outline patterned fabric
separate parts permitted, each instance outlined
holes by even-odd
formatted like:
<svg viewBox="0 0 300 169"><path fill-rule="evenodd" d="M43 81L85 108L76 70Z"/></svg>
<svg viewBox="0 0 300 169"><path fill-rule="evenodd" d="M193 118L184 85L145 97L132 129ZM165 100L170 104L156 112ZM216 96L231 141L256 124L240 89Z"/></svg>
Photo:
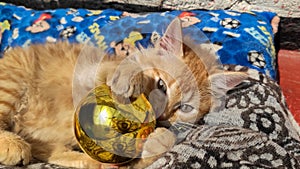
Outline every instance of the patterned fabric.
<svg viewBox="0 0 300 169"><path fill-rule="evenodd" d="M279 168L296 169L300 167L297 159L280 146L272 141L266 136L256 132L232 126L199 126L190 133L184 142L175 146L172 150L167 153L153 164L146 169L166 168L179 169L185 168L206 169L217 168L215 169L228 168Z"/></svg>
<svg viewBox="0 0 300 169"><path fill-rule="evenodd" d="M25 47L33 43L55 42L59 40L66 40L73 42L83 43L90 41L108 51L126 55L136 44L148 45L156 39L161 36L170 20L176 16L180 17L183 22L184 30L200 29L205 36L199 35L192 35L199 41L208 40L215 45L215 47L222 63L227 64L234 64L241 65L253 68L270 76L276 80L276 68L275 49L273 43L273 35L270 23L275 14L270 12L241 12L225 10L215 10L207 11L203 10L162 12L143 14L134 14L122 11L109 9L103 10L68 9L45 10L39 11L3 3L0 3L0 26L2 37L0 47L0 53L7 51L12 47L19 46Z"/></svg>
<svg viewBox="0 0 300 169"><path fill-rule="evenodd" d="M250 77L237 87L227 93L225 100L225 108L217 112L211 112L205 116L202 125L192 127L186 124L177 124L177 129L179 125L183 128L190 128L185 140L175 146L171 151L167 152L164 156L148 167L149 169L160 168L251 168L279 168L296 169L300 167L300 142L299 127L296 123L286 105L284 98L278 85L274 81L262 74L244 67L228 65L224 69L250 72Z"/></svg>

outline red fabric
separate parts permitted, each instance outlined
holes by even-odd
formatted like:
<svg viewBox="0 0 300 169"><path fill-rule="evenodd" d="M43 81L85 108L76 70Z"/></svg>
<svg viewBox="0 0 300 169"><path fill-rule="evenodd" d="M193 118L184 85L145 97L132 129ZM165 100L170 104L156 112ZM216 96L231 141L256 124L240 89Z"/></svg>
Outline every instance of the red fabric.
<svg viewBox="0 0 300 169"><path fill-rule="evenodd" d="M279 73L280 79L280 85L285 96L287 101L287 103L298 124L300 124L300 51L299 51L280 50L278 56Z"/></svg>

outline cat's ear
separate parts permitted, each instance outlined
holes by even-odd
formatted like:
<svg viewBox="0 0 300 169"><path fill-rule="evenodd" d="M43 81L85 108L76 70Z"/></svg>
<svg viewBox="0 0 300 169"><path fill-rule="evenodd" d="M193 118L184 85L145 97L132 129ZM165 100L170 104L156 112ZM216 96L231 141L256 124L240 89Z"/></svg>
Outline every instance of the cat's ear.
<svg viewBox="0 0 300 169"><path fill-rule="evenodd" d="M183 38L182 33L181 22L179 18L177 16L169 25L166 30L166 31L159 41L158 42L159 47L160 47L169 52L175 55L180 57L183 56L183 42L182 44Z"/></svg>
<svg viewBox="0 0 300 169"><path fill-rule="evenodd" d="M209 78L211 84L211 88L214 95L218 97L218 96L222 96L226 94L226 92L232 89L239 84L243 82L242 81L247 79L249 76L248 74L241 72L224 72L220 73L212 74Z"/></svg>

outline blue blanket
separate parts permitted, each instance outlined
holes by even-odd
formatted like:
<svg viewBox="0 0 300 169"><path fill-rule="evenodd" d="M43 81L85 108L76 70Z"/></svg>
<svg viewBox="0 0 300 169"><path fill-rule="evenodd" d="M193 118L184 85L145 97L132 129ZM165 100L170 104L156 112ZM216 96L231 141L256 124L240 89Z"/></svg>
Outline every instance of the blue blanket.
<svg viewBox="0 0 300 169"><path fill-rule="evenodd" d="M177 15L182 21L184 30L190 31L194 39L200 42L209 40L215 47L218 57L223 64L233 64L246 66L255 69L268 75L276 80L276 63L274 43L274 37L270 23L272 19L277 14L269 12L243 12L224 10L209 10L173 11L154 13L135 14L111 9L99 10L75 9L35 10L9 4L0 3L0 52L2 57L4 52L13 47L20 46L25 47L33 43L55 42L59 40L66 40L79 43L92 42L106 50L110 53L114 52L123 55L129 54L130 48L138 44L145 46L150 44L157 38L161 36L170 20ZM193 33L192 29L199 29L203 34Z"/></svg>

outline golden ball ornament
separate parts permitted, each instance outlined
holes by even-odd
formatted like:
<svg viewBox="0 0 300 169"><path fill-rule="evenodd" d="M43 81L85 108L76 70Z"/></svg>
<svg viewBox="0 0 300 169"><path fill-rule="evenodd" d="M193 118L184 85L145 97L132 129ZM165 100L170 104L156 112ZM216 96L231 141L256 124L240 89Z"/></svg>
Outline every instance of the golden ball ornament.
<svg viewBox="0 0 300 169"><path fill-rule="evenodd" d="M86 97L83 98L77 107L74 117L75 129L75 136L82 150L91 157L96 160L103 163L118 164L122 164L130 161L140 156L144 141L150 133L154 131L156 123L156 118L151 106L146 97L142 94L129 104L122 104L113 99L111 91L109 87L105 85L100 85L89 92Z"/></svg>

